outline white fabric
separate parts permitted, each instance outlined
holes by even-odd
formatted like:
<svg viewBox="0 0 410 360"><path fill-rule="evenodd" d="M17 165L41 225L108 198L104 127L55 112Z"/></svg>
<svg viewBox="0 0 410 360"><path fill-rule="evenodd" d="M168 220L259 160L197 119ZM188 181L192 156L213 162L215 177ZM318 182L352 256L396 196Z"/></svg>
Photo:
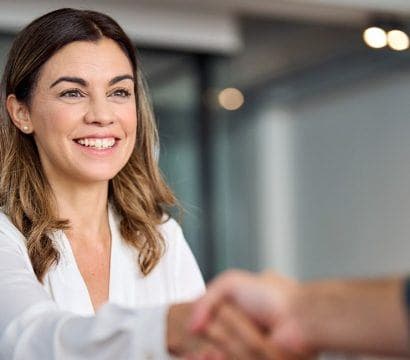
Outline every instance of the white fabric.
<svg viewBox="0 0 410 360"><path fill-rule="evenodd" d="M89 360L116 359L168 359L165 342L166 318L169 303L192 300L204 292L204 283L195 260L184 238L180 227L172 218L160 226L166 245L166 252L152 272L146 277L142 276L136 265L136 252L121 239L118 223L119 219L114 210L109 209L109 220L112 239L111 254L109 300L95 315L87 288L75 261L69 242L63 232L54 233L53 239L61 254L60 262L47 273L43 285L36 280L27 252L24 237L12 224L6 215L0 212L0 359L28 359L32 360L63 359Z"/></svg>

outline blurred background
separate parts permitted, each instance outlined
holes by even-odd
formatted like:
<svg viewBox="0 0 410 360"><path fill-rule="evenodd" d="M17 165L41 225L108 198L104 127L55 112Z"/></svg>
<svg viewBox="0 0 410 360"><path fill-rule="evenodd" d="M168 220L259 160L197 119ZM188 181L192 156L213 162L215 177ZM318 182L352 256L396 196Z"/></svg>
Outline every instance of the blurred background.
<svg viewBox="0 0 410 360"><path fill-rule="evenodd" d="M135 43L150 90L158 123L161 142L160 165L168 181L177 194L185 210L183 221L184 232L207 280L222 269L237 267L258 270L269 267L303 279L333 276L368 276L410 271L410 57L406 32L410 27L410 0L184 0L48 1L42 0L0 1L0 66L4 64L7 52L16 32L35 17L59 7L71 7L99 10L111 15L122 25Z"/></svg>

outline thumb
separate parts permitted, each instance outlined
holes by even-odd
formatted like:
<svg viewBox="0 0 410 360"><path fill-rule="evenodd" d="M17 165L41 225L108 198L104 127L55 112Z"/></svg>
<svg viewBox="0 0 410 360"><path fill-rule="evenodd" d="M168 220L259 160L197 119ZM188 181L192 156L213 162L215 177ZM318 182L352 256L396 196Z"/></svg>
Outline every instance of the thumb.
<svg viewBox="0 0 410 360"><path fill-rule="evenodd" d="M211 319L214 312L224 301L230 301L237 303L236 299L240 291L243 291L243 286L250 281L253 277L251 274L243 271L232 270L222 274L209 284L206 294L202 297L194 304L190 324L190 330L194 332L199 332L205 329Z"/></svg>

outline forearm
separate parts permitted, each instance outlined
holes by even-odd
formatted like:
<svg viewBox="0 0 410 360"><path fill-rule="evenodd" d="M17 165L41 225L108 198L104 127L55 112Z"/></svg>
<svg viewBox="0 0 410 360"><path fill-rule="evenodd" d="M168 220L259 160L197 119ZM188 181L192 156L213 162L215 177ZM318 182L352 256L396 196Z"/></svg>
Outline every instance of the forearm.
<svg viewBox="0 0 410 360"><path fill-rule="evenodd" d="M74 359L82 360L117 358L145 358L150 356L156 359L168 359L164 332L166 317L166 307L136 310L123 308L109 304L104 306L95 316L89 317L79 316L50 307L46 306L29 309L14 320L7 328L0 337L0 359Z"/></svg>
<svg viewBox="0 0 410 360"><path fill-rule="evenodd" d="M364 352L368 353L403 356L410 355L407 312L404 304L403 281L397 278L382 280L330 281L313 282L302 285L301 297L298 306L298 313L307 342L320 350Z"/></svg>

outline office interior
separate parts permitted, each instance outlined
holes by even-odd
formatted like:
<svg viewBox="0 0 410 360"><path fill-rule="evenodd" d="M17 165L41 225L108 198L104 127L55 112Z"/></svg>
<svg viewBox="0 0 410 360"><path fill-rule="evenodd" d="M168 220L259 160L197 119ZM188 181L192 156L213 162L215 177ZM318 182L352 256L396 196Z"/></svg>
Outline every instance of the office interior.
<svg viewBox="0 0 410 360"><path fill-rule="evenodd" d="M410 54L407 48L397 51L387 44L375 49L364 42L363 31L370 26L386 27L387 32L396 24L402 31L410 30L410 3L406 0L287 0L189 0L45 1L4 1L0 2L0 66L4 65L6 54L17 31L35 17L51 10L62 7L87 8L107 12L123 26L134 42L149 87L158 124L161 144L159 161L164 175L179 198L184 211L181 221L184 231L206 279L228 268L259 270L270 268L301 279L347 276L365 277L410 271Z"/></svg>

